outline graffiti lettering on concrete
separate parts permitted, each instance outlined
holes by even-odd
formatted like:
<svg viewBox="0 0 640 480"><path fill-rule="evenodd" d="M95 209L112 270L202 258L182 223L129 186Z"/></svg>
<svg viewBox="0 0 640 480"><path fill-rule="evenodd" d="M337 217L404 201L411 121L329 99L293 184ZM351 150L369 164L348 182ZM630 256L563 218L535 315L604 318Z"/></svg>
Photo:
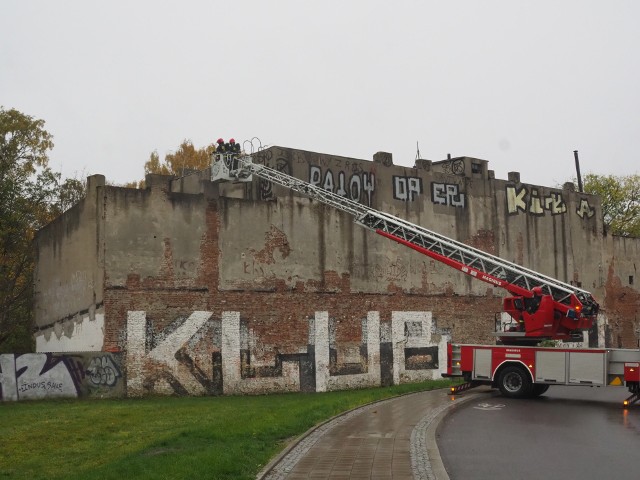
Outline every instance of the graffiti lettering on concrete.
<svg viewBox="0 0 640 480"><path fill-rule="evenodd" d="M352 268L352 275L359 277L366 277L371 276L375 278L379 281L391 281L395 282L407 280L408 275L421 275L424 268L424 262L404 262L399 258L383 261L379 263L363 264L354 264Z"/></svg>
<svg viewBox="0 0 640 480"><path fill-rule="evenodd" d="M287 175L291 175L291 168L288 160L282 157L273 158L268 151L266 152L261 152L260 156L256 156L256 161L276 170ZM275 198L273 192L273 183L267 180L261 179L259 181L259 195L262 200L272 200Z"/></svg>
<svg viewBox="0 0 640 480"><path fill-rule="evenodd" d="M375 177L373 173L360 172L352 173L347 176L342 170L337 173L328 168L324 170L318 166L310 166L309 181L312 185L320 186L324 189L336 194L364 204L371 205L375 186Z"/></svg>
<svg viewBox="0 0 640 480"><path fill-rule="evenodd" d="M452 175L464 175L465 171L465 167L463 159L454 159L450 161L442 164L442 172Z"/></svg>
<svg viewBox="0 0 640 480"><path fill-rule="evenodd" d="M416 196L421 195L423 191L422 179L420 177L400 176L393 176L393 195L394 199L407 202L415 200Z"/></svg>
<svg viewBox="0 0 640 480"><path fill-rule="evenodd" d="M0 355L0 398L5 401L14 400L85 396L90 395L96 391L95 386L117 387L121 375L117 360L110 354L71 354L31 353L22 355L6 354ZM108 376L105 367L109 368L114 373ZM98 371L98 365L103 365L102 370ZM98 379L95 375L101 375Z"/></svg>
<svg viewBox="0 0 640 480"><path fill-rule="evenodd" d="M388 281L403 281L407 279L408 269L407 265L401 262L391 262L387 264L374 264L372 267L372 273L374 277Z"/></svg>
<svg viewBox="0 0 640 480"><path fill-rule="evenodd" d="M595 213L595 208L591 207L587 199L582 198L577 209L577 213L582 219L589 218L593 217Z"/></svg>
<svg viewBox="0 0 640 480"><path fill-rule="evenodd" d="M459 184L451 184L445 183L431 182L431 199L434 204L465 208L466 195L461 192ZM402 176L393 176L393 198L405 202L414 202L416 198L424 193L422 180L420 177Z"/></svg>
<svg viewBox="0 0 640 480"><path fill-rule="evenodd" d="M83 371L76 366L74 359L68 359L45 354L24 354L16 357L15 365L16 385L20 399L62 396L77 397L78 370Z"/></svg>
<svg viewBox="0 0 640 480"><path fill-rule="evenodd" d="M431 182L431 188L432 200L434 204L445 205L465 208L465 194L460 192L460 187L456 184L451 184Z"/></svg>
<svg viewBox="0 0 640 480"><path fill-rule="evenodd" d="M110 356L100 356L92 358L86 372L92 384L99 386L108 386L112 387L115 386L118 380L122 375L119 369Z"/></svg>
<svg viewBox="0 0 640 480"><path fill-rule="evenodd" d="M513 215L521 212L543 217L547 211L554 215L563 214L567 212L567 207L562 195L560 192L552 192L547 195L541 195L539 190L535 188L528 189L525 185L518 187L509 184L506 188L507 206L508 213Z"/></svg>

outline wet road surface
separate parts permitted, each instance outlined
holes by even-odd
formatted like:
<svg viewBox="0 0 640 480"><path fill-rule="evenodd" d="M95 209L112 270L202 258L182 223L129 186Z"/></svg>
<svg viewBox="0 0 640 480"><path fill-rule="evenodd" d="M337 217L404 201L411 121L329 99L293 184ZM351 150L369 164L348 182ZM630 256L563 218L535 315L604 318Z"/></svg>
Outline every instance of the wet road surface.
<svg viewBox="0 0 640 480"><path fill-rule="evenodd" d="M444 465L451 479L531 480L576 479L640 479L640 404L624 410L621 406L623 399L629 395L624 387L597 388L552 386L542 397L534 399L509 399L496 394L463 404L453 409L438 428L437 442Z"/></svg>

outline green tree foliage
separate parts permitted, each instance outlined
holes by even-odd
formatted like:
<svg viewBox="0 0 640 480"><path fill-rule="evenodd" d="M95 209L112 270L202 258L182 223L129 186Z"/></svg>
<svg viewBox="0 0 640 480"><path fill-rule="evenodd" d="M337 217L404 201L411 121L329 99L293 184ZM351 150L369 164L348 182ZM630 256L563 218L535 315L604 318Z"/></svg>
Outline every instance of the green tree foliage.
<svg viewBox="0 0 640 480"><path fill-rule="evenodd" d="M32 301L32 282L34 259L32 241L37 230L68 208L84 195L84 183L74 179L60 180L60 174L52 171L48 166L48 152L53 146L52 136L44 129L44 121L35 119L14 109L6 110L0 106L0 351L31 351Z"/></svg>
<svg viewBox="0 0 640 480"><path fill-rule="evenodd" d="M615 235L640 237L640 175L636 174L624 176L600 175L589 173L584 178L584 192L601 196L604 221L608 231Z"/></svg>

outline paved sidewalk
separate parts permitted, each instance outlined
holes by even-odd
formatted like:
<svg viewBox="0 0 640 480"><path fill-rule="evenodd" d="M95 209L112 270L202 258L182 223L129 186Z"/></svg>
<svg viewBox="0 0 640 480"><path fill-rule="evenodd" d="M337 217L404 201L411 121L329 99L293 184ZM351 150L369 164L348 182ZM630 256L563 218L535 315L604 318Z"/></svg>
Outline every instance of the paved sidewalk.
<svg viewBox="0 0 640 480"><path fill-rule="evenodd" d="M476 398L485 390L475 390L453 397L449 395L447 390L436 390L407 395L383 401L348 412L321 425L295 441L282 455L267 466L258 479L270 480L327 479L400 479L406 480L421 479L448 479L440 458L435 440L435 428L450 406Z"/></svg>

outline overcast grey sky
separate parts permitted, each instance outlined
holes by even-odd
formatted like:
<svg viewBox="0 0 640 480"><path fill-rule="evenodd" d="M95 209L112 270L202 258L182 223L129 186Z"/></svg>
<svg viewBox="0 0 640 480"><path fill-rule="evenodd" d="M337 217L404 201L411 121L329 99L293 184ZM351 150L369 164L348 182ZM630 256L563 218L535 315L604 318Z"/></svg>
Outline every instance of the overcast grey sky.
<svg viewBox="0 0 640 480"><path fill-rule="evenodd" d="M391 151L395 164L413 166L418 141L422 158L433 160L465 155L488 160L497 177L505 179L508 171L519 171L524 183L555 186L575 176L573 150L579 149L582 173L627 174L640 172L640 1L613 1L330 1L65 1L0 0L0 104L44 120L55 141L50 164L65 175L103 173L116 184L143 178L143 164L155 149L162 157L188 138L199 148L221 137L242 140L256 136L265 143L370 160L376 151Z"/></svg>

